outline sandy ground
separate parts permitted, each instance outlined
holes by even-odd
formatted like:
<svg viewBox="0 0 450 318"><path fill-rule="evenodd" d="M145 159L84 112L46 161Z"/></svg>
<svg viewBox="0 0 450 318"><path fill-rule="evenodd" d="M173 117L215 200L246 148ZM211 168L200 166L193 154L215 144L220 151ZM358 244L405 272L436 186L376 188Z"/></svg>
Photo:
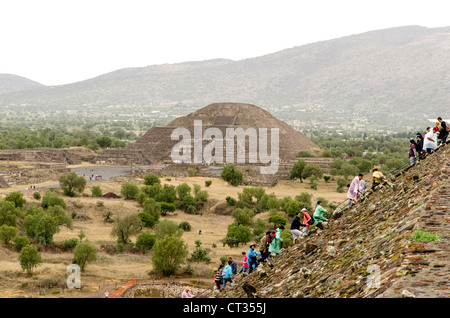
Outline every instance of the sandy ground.
<svg viewBox="0 0 450 318"><path fill-rule="evenodd" d="M111 293L127 281L133 279L144 280L155 279L148 275L152 269L151 258L152 253L140 254L126 253L111 255L100 249L103 244L115 245L115 238L110 235L113 224L104 223L102 213L110 210L114 215L142 210L135 200L112 199L78 196L73 198L64 197L69 215L74 211L79 215L74 221L74 230L63 227L54 237L54 243L60 243L69 238L76 238L81 230L86 234L86 240L94 244L98 251L97 263L89 264L81 277L82 289L70 291L65 288L67 266L71 264L73 252L45 251L41 253L44 263L36 268L33 276L29 277L21 270L18 258L19 253L12 249L0 245L0 297L100 297L106 291ZM196 240L200 240L204 248L210 248L211 264L192 264L196 276L179 277L175 279L188 282L197 281L212 281L214 268L220 263L219 259L223 256L232 256L237 262L239 267L242 263L241 252L248 250L247 246L233 249L223 246L220 241L226 234L228 225L233 221L231 216L216 215L210 212L199 215L189 215L181 211L177 211L165 217L176 222L189 221L193 230L184 233L182 238L187 243L190 254L194 249ZM336 193L336 182L331 181L327 183L320 181L317 190L311 190L307 182L301 184L297 181L282 181L274 187L266 188L266 193L273 193L280 198L287 196L293 197L303 192L312 193L313 201L322 196L331 203L339 203L346 199L346 193ZM179 178L162 178L161 182L177 186L185 182L192 186L198 184L209 193L209 200L216 203L222 203L228 195L236 199L244 186L234 187L219 179L199 177ZM88 182L84 193L90 194L92 186L99 185L104 193L113 192L120 195L120 182L104 181L102 182ZM35 191L24 191L26 185L7 189L0 189L0 200L10 191L23 191L28 204L32 203L39 204L32 196ZM43 187L58 183L52 182L36 185L37 190L44 191ZM206 189L204 185L206 180L212 180L212 185ZM266 220L268 213L256 215ZM100 207L98 201L104 202ZM202 234L197 233L201 228Z"/></svg>

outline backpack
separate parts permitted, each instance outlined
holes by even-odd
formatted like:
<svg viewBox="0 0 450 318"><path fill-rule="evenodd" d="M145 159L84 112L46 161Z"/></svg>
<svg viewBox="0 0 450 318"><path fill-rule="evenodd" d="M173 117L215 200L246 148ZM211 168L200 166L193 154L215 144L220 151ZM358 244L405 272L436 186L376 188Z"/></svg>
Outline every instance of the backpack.
<svg viewBox="0 0 450 318"><path fill-rule="evenodd" d="M305 212L304 214L304 218L307 219L307 224L309 225L313 225L315 222L314 218L312 218L309 214Z"/></svg>
<svg viewBox="0 0 450 318"><path fill-rule="evenodd" d="M271 231L267 231L266 234L266 243L268 246L272 242L275 237L276 233L277 232L273 230Z"/></svg>
<svg viewBox="0 0 450 318"><path fill-rule="evenodd" d="M441 123L441 127L443 122L444 123L446 127L446 130L445 128L446 132L450 132L450 125L447 123L443 121Z"/></svg>

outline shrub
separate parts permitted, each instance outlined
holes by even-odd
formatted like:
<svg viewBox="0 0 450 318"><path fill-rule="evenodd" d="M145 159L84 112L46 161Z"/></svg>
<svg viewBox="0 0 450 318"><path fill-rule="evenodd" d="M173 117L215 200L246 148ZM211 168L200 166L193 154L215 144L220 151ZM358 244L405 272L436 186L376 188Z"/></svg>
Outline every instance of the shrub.
<svg viewBox="0 0 450 318"><path fill-rule="evenodd" d="M185 195L182 200L183 206L187 208L187 207L192 206L196 206L197 202L195 198L190 195Z"/></svg>
<svg viewBox="0 0 450 318"><path fill-rule="evenodd" d="M33 198L37 200L40 200L41 198L41 193L39 192L34 192L33 194Z"/></svg>
<svg viewBox="0 0 450 318"><path fill-rule="evenodd" d="M22 248L30 244L30 243L29 239L25 236L16 236L13 241L14 241L14 244L16 251L20 252Z"/></svg>
<svg viewBox="0 0 450 318"><path fill-rule="evenodd" d="M139 234L136 240L136 247L141 249L144 250L151 250L153 247L156 241L156 235L150 233L146 231Z"/></svg>
<svg viewBox="0 0 450 318"><path fill-rule="evenodd" d="M415 230L412 234L412 239L413 241L428 242L435 241L440 239L440 236L436 234L432 233L429 233L422 230Z"/></svg>
<svg viewBox="0 0 450 318"><path fill-rule="evenodd" d="M188 254L188 249L186 243L180 238L172 235L168 235L157 241L153 248L154 252L152 259L152 262L155 272L168 276L176 273L178 269L181 264L185 263L185 259Z"/></svg>
<svg viewBox="0 0 450 318"><path fill-rule="evenodd" d="M143 212L142 212L138 214L138 215L144 227L153 228L157 221L151 214Z"/></svg>
<svg viewBox="0 0 450 318"><path fill-rule="evenodd" d="M239 244L245 244L249 242L250 242L252 236L251 229L248 227L241 224L233 223L228 226L228 230L226 235L224 239L222 241L225 245L229 245L231 247L230 248L239 246Z"/></svg>
<svg viewBox="0 0 450 318"><path fill-rule="evenodd" d="M150 198L150 196L144 192L142 191L140 191L136 197L136 201L141 205L143 205L143 204L145 200Z"/></svg>
<svg viewBox="0 0 450 318"><path fill-rule="evenodd" d="M274 228L275 228L279 225L286 225L287 221L285 218L279 215L273 215L269 217L268 222L270 223L274 223Z"/></svg>
<svg viewBox="0 0 450 318"><path fill-rule="evenodd" d="M50 191L46 191L43 198L42 199L41 205L43 208L47 208L53 206L58 205L66 209L66 204L64 200L65 199L60 198L56 193Z"/></svg>
<svg viewBox="0 0 450 318"><path fill-rule="evenodd" d="M319 179L323 177L323 171L319 166L312 164L306 164L303 169L302 174L303 179L309 178L310 177L314 175L317 179Z"/></svg>
<svg viewBox="0 0 450 318"><path fill-rule="evenodd" d="M2 200L0 200L0 226L3 225L16 226L17 217L16 213L17 211L13 202Z"/></svg>
<svg viewBox="0 0 450 318"><path fill-rule="evenodd" d="M195 198L197 201L206 202L208 199L209 195L207 191L201 190L196 193Z"/></svg>
<svg viewBox="0 0 450 318"><path fill-rule="evenodd" d="M303 151L299 151L296 155L297 158L306 157L316 157L316 155L306 150L301 150Z"/></svg>
<svg viewBox="0 0 450 318"><path fill-rule="evenodd" d="M312 189L317 190L318 182L317 184L317 179L315 175L311 175L309 178L310 182L310 185Z"/></svg>
<svg viewBox="0 0 450 318"><path fill-rule="evenodd" d="M162 202L160 204L161 210L161 214L166 216L167 212L173 212L177 209L176 208L175 204L172 203Z"/></svg>
<svg viewBox="0 0 450 318"><path fill-rule="evenodd" d="M34 215L30 214L26 216L23 222L23 226L28 236L35 239L40 243L44 245L53 241L53 235L59 232L59 220L57 216L53 216L47 213L41 212Z"/></svg>
<svg viewBox="0 0 450 318"><path fill-rule="evenodd" d="M186 222L188 221L184 221L180 223L179 222L179 226L178 224L179 228L180 228L184 231L186 232L191 231L191 227L190 223Z"/></svg>
<svg viewBox="0 0 450 318"><path fill-rule="evenodd" d="M74 248L78 243L78 239L74 238L70 238L72 239L68 239L63 242L63 246L64 248L69 249Z"/></svg>
<svg viewBox="0 0 450 318"><path fill-rule="evenodd" d="M205 186L208 187L212 184L212 181L210 180L206 180L205 182Z"/></svg>
<svg viewBox="0 0 450 318"><path fill-rule="evenodd" d="M250 210L246 208L242 209L240 208L236 208L232 213L231 215L234 219L236 224L241 224L245 226L252 226L253 224L253 219L254 213Z"/></svg>
<svg viewBox="0 0 450 318"><path fill-rule="evenodd" d="M126 199L136 199L137 196L139 192L139 189L137 185L133 183L129 182L124 182L121 187L121 195Z"/></svg>
<svg viewBox="0 0 450 318"><path fill-rule="evenodd" d="M104 222L107 223L111 223L113 222L112 217L113 213L111 211L107 211L102 214L102 215L104 219Z"/></svg>
<svg viewBox="0 0 450 318"><path fill-rule="evenodd" d="M93 186L91 190L92 196L93 197L101 197L103 194L101 189L100 186Z"/></svg>
<svg viewBox="0 0 450 318"><path fill-rule="evenodd" d="M306 165L306 163L305 161L300 159L295 163L294 164L290 171L290 179L300 179L301 183L302 182L303 176L303 171Z"/></svg>
<svg viewBox="0 0 450 318"><path fill-rule="evenodd" d="M26 202L26 201L23 197L23 193L19 192L14 192L7 194L7 196L3 199L6 201L13 202L16 208L23 208L23 206Z"/></svg>
<svg viewBox="0 0 450 318"><path fill-rule="evenodd" d="M165 219L158 223L158 224L155 230L155 234L158 241L162 239L166 236L172 236L181 237L183 233L183 231L176 222L169 220Z"/></svg>
<svg viewBox="0 0 450 318"><path fill-rule="evenodd" d="M178 185L176 188L176 193L179 200L182 200L185 196L190 194L191 192L191 187L186 183L185 183Z"/></svg>
<svg viewBox="0 0 450 318"><path fill-rule="evenodd" d="M190 260L197 263L202 262L208 263L211 261L211 257L207 254L209 254L209 250L201 247L202 242L199 240L198 240L194 242L196 246L194 250L191 254L191 256Z"/></svg>
<svg viewBox="0 0 450 318"><path fill-rule="evenodd" d="M144 183L145 185L149 185L160 184L161 182L158 176L154 174L151 173L144 176Z"/></svg>
<svg viewBox="0 0 450 318"><path fill-rule="evenodd" d="M331 178L331 176L324 175L323 178L325 181L326 182L328 182Z"/></svg>
<svg viewBox="0 0 450 318"><path fill-rule="evenodd" d="M0 239L5 245L9 245L9 243L17 234L17 228L13 226L9 226L5 224L4 223L1 227L0 225Z"/></svg>
<svg viewBox="0 0 450 318"><path fill-rule="evenodd" d="M197 210L195 206L191 205L186 208L186 213L189 214L197 214Z"/></svg>
<svg viewBox="0 0 450 318"><path fill-rule="evenodd" d="M29 245L22 248L19 255L19 261L22 268L22 270L27 271L27 273L31 275L32 273L33 268L37 267L38 266L43 262L41 256L38 251L36 247L33 245Z"/></svg>
<svg viewBox="0 0 450 318"><path fill-rule="evenodd" d="M75 172L71 172L71 173L65 175L61 175L59 178L59 182L64 194L71 197L75 196L75 191L82 193L84 190L86 185L86 181L84 177L80 176L78 176Z"/></svg>
<svg viewBox="0 0 450 318"><path fill-rule="evenodd" d="M236 202L236 199L233 198L229 196L226 197L226 202L228 206L235 206Z"/></svg>
<svg viewBox="0 0 450 318"><path fill-rule="evenodd" d="M233 165L231 164L226 164L223 169L221 174L221 178L226 181L233 186L237 186L241 184L243 181L243 173Z"/></svg>
<svg viewBox="0 0 450 318"><path fill-rule="evenodd" d="M161 204L157 202L152 198L151 198L144 200L143 208L144 212L149 214L157 221L159 220L161 213Z"/></svg>
<svg viewBox="0 0 450 318"><path fill-rule="evenodd" d="M79 265L82 272L83 271L84 271L87 264L90 263L95 262L97 259L97 251L94 245L91 244L87 242L83 242L83 243L78 244L74 251L74 257L72 262Z"/></svg>
<svg viewBox="0 0 450 318"><path fill-rule="evenodd" d="M138 215L136 214L127 214L129 215L119 216L115 219L111 233L113 236L117 237L117 242L126 244L130 242L129 241L130 236L136 235L140 232L142 228L142 224Z"/></svg>

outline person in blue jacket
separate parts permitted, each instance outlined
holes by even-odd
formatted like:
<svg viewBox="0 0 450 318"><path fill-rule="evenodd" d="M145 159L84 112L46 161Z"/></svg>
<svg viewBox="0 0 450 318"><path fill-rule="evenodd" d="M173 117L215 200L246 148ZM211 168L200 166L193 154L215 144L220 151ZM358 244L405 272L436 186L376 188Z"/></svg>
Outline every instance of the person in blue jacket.
<svg viewBox="0 0 450 318"><path fill-rule="evenodd" d="M249 266L249 274L256 268L258 264L257 261L257 256L261 256L261 253L257 252L255 249L256 244L251 244L249 249L247 253L248 258L247 262Z"/></svg>

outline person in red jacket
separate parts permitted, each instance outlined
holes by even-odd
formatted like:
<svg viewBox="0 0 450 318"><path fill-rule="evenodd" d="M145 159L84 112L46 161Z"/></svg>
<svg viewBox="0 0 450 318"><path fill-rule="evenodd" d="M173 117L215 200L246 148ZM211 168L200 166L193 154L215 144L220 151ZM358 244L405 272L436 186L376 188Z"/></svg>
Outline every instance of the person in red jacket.
<svg viewBox="0 0 450 318"><path fill-rule="evenodd" d="M309 229L309 226L314 223L314 219L308 213L306 208L303 208L302 211L304 217L303 220L303 224L305 224L305 227L303 229L303 237L306 236L307 229Z"/></svg>

